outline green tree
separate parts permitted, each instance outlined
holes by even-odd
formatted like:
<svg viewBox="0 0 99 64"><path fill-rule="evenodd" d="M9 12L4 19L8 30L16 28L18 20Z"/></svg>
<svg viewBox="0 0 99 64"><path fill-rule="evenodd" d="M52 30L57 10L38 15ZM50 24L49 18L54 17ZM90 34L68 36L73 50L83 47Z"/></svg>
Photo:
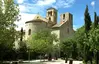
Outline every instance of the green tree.
<svg viewBox="0 0 99 64"><path fill-rule="evenodd" d="M53 41L57 41L57 36L55 34L51 34L51 31L49 30L42 30L38 32L35 33L35 35L34 33L30 39L29 37L28 44L30 46L30 50L31 48L33 52L36 52L42 54L51 54L51 53L53 50Z"/></svg>
<svg viewBox="0 0 99 64"><path fill-rule="evenodd" d="M96 64L98 64L98 61L99 57L98 59L99 55L99 51L98 53L99 49L99 24L98 27L94 29L91 30L89 34L90 38L89 36L89 44L91 48L89 49L94 52L94 60L96 60Z"/></svg>
<svg viewBox="0 0 99 64"><path fill-rule="evenodd" d="M88 32L91 28L91 20L88 10L88 5L86 5L85 13L84 14L85 26L85 32L88 33Z"/></svg>
<svg viewBox="0 0 99 64"><path fill-rule="evenodd" d="M97 16L97 21L99 24L99 16Z"/></svg>
<svg viewBox="0 0 99 64"><path fill-rule="evenodd" d="M96 12L94 12L94 28L96 28L98 24L98 19L97 21L98 18Z"/></svg>
<svg viewBox="0 0 99 64"><path fill-rule="evenodd" d="M90 46L86 45L90 42L88 42L88 36L89 38L88 34L91 28L91 20L88 10L88 5L86 5L86 7L84 15L85 19L84 17L85 23L85 31L84 38L85 36L84 41L84 60L86 64L89 59L89 58L90 50L89 52ZM92 62L91 61L91 63L92 63Z"/></svg>
<svg viewBox="0 0 99 64"><path fill-rule="evenodd" d="M67 39L63 42L61 44L61 53L62 51L66 61L67 63L68 58L77 59L77 54L78 56L77 49L77 45L75 40L73 39L75 38L69 38Z"/></svg>
<svg viewBox="0 0 99 64"><path fill-rule="evenodd" d="M5 50L7 53L7 50L12 49L13 45L14 42L16 37L14 36L16 36L16 32L15 28L16 26L14 22L18 19L19 9L18 10L18 5L14 3L14 0L0 0L0 52L2 57L0 57L2 60L3 55L4 57L6 53L5 54Z"/></svg>

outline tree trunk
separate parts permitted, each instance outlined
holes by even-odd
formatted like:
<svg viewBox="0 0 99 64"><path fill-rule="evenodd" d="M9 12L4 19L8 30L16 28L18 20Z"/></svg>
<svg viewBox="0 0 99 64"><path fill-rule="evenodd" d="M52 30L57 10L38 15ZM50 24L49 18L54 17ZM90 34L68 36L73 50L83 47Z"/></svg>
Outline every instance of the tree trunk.
<svg viewBox="0 0 99 64"><path fill-rule="evenodd" d="M96 52L96 64L98 64L98 52Z"/></svg>
<svg viewBox="0 0 99 64"><path fill-rule="evenodd" d="M66 56L65 61L66 64L68 60L68 59Z"/></svg>
<svg viewBox="0 0 99 64"><path fill-rule="evenodd" d="M49 54L48 59L48 61L52 61L52 57L51 54Z"/></svg>
<svg viewBox="0 0 99 64"><path fill-rule="evenodd" d="M71 60L70 59L69 64L73 64L73 60Z"/></svg>

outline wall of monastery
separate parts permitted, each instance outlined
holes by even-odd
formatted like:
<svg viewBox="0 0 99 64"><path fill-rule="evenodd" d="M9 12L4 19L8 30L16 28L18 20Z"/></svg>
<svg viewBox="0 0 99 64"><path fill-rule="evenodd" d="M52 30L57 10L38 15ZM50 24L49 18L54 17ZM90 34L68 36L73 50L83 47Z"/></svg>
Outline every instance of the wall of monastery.
<svg viewBox="0 0 99 64"><path fill-rule="evenodd" d="M39 22L34 22L26 23L26 27L25 34L26 32L25 37L26 41L27 39L27 38L38 31L42 30L46 28L47 28L47 26L46 22L41 22L43 21ZM31 35L27 34L29 33L29 28L31 31Z"/></svg>

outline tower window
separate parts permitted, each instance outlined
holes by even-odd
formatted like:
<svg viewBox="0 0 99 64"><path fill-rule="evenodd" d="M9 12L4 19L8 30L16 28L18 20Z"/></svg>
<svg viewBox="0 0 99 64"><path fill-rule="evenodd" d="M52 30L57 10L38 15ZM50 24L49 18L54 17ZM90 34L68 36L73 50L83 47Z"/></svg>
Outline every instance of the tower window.
<svg viewBox="0 0 99 64"><path fill-rule="evenodd" d="M31 29L28 30L28 35L31 35Z"/></svg>
<svg viewBox="0 0 99 64"><path fill-rule="evenodd" d="M63 14L63 19L65 19L65 14Z"/></svg>
<svg viewBox="0 0 99 64"><path fill-rule="evenodd" d="M49 13L48 11L48 16L52 16L52 11L50 11Z"/></svg>
<svg viewBox="0 0 99 64"><path fill-rule="evenodd" d="M49 16L49 21L51 21L51 18Z"/></svg>

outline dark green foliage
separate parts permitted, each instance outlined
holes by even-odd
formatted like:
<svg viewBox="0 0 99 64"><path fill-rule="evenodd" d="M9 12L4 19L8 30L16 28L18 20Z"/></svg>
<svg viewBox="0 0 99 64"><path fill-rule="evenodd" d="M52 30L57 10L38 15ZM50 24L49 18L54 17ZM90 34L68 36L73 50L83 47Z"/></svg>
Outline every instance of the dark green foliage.
<svg viewBox="0 0 99 64"><path fill-rule="evenodd" d="M88 10L88 5L86 5L85 13L84 14L85 26L85 32L87 33L91 28L91 20Z"/></svg>
<svg viewBox="0 0 99 64"><path fill-rule="evenodd" d="M97 16L97 21L99 24L99 16Z"/></svg>
<svg viewBox="0 0 99 64"><path fill-rule="evenodd" d="M98 18L96 12L94 12L94 28L96 28L98 24Z"/></svg>
<svg viewBox="0 0 99 64"><path fill-rule="evenodd" d="M76 40L70 39L66 39L66 41L62 42L61 47L61 51L65 57L66 58L70 58L70 57L74 59L77 59L77 54L78 56L77 49L77 45L75 41Z"/></svg>

